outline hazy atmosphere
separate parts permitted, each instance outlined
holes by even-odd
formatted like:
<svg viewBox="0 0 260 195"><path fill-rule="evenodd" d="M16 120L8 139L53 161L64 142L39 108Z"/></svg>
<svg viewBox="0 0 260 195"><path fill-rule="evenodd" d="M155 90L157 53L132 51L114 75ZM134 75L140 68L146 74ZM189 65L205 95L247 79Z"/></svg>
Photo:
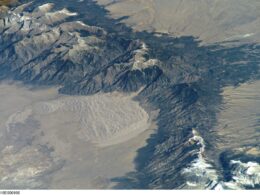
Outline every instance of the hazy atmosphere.
<svg viewBox="0 0 260 195"><path fill-rule="evenodd" d="M31 0L22 0L16 1L0 0L0 189L172 189L235 190L260 189L260 76L259 72L260 58L260 1L256 0Z"/></svg>

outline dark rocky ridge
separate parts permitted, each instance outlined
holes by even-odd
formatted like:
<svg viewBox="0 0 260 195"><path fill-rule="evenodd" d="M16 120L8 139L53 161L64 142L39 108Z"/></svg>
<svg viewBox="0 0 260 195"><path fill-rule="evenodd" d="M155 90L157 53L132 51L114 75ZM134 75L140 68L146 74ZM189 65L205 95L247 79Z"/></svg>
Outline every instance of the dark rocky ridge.
<svg viewBox="0 0 260 195"><path fill-rule="evenodd" d="M160 109L158 119L158 131L149 139L146 147L139 150L136 160L136 172L130 173L123 178L114 178L118 183L117 188L164 188L168 189L177 188L187 188L186 177L182 174L183 168L187 167L197 157L200 144L189 142L193 135L191 129L197 129L207 144L207 149L214 150L214 138L210 134L210 129L216 124L216 117L222 98L220 94L222 87L230 85L235 85L259 78L259 45L248 44L226 43L204 47L199 47L199 42L192 37L173 38L163 34L159 36L145 32L134 33L126 26L106 17L106 11L89 0L84 1L84 5L70 1L60 0L62 1L35 1L24 10L30 13L38 6L46 2L54 2L57 10L67 7L70 11L79 13L79 15L59 20L46 26L44 31L37 32L37 27L25 34L21 34L16 30L9 34L0 25L0 55L1 79L10 78L20 80L26 83L42 85L62 85L60 93L73 94L81 94L88 95L99 92L122 91L127 92L136 91L144 87L137 99L148 109ZM92 37L101 41L91 43L89 51L79 50L81 55L71 59L64 57L81 37ZM157 63L150 66L138 69L133 69L136 51L141 49L144 42L150 50L144 54L146 61L155 58ZM63 22L71 22L79 20L89 25L87 29L80 31L76 28L71 29L71 33L78 31L80 37L69 33L68 27L62 28ZM57 28L58 37L49 44L44 38L42 43L37 44L33 38L44 34L53 33L53 28ZM212 187L212 181L206 179L200 188ZM26 45L16 48L21 41L25 41ZM54 53L54 47L57 51L62 47L64 52ZM17 29L21 29L26 23L22 23ZM40 24L44 24L39 16Z"/></svg>

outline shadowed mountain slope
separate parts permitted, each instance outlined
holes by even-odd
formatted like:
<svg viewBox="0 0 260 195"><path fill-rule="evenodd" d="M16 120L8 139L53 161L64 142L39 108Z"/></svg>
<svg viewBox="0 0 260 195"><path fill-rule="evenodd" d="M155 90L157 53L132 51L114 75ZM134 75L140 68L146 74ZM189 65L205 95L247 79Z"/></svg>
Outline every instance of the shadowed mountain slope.
<svg viewBox="0 0 260 195"><path fill-rule="evenodd" d="M135 32L117 20L106 17L108 12L90 0L76 2L71 0L51 1L36 1L29 4L25 4L13 9L0 20L0 69L1 79L13 79L36 85L58 85L63 87L59 91L64 94L83 95L90 95L100 92L108 92L119 91L127 93L141 91L136 98L148 112L159 111L157 119L158 130L147 140L147 146L139 149L135 162L135 171L119 178L114 178L113 181L118 183L117 188L163 189L182 188L200 189L231 188L247 188L259 185L259 180L252 184L245 183L233 185L237 171L233 171L234 175L225 173L236 162L242 161L244 168L252 161L259 164L259 156L249 155L243 152L246 146L242 144L237 152L231 147L220 151L216 144L217 135L211 132L216 125L223 100L221 93L224 87L231 86L238 86L243 83L259 79L259 58L260 48L259 44L227 41L220 44L214 44L206 46L200 46L200 42L191 36L183 36L175 38L166 34L157 35L149 32ZM248 144L259 148L259 140L251 139ZM212 157L215 150L217 155Z"/></svg>

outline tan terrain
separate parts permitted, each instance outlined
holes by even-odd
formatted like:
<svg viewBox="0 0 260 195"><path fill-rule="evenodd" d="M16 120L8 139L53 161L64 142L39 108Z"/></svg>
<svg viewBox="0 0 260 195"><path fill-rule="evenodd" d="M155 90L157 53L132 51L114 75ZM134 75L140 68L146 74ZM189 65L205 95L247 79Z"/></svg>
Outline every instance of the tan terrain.
<svg viewBox="0 0 260 195"><path fill-rule="evenodd" d="M0 187L33 188L51 187L52 189L61 188L107 188L115 185L109 180L112 178L122 176L126 173L134 170L134 160L136 156L136 151L146 144L146 140L153 131L153 127L151 118L145 110L140 106L138 102L132 100L135 94L128 95L119 93L103 94L99 94L91 96L71 96L61 95L57 93L57 88L31 89L22 85L2 83L0 87L0 156L1 160L0 169Z"/></svg>
<svg viewBox="0 0 260 195"><path fill-rule="evenodd" d="M104 5L106 9L110 11L111 18L119 18L124 16L128 16L128 18L121 21L126 23L138 31L146 30L164 33L168 33L174 36L195 36L207 43L222 42L220 41L229 40L242 39L246 41L260 41L260 11L260 1L256 0L97 0L98 3Z"/></svg>

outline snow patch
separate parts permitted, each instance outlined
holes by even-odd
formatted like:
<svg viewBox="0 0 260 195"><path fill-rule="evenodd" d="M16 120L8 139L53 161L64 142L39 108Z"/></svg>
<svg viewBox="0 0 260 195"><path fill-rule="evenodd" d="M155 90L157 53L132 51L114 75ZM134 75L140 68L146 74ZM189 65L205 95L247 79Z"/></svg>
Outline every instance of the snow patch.
<svg viewBox="0 0 260 195"><path fill-rule="evenodd" d="M76 16L79 14L75 12L71 12L67 9L65 8L59 11L56 12L62 14L69 16Z"/></svg>
<svg viewBox="0 0 260 195"><path fill-rule="evenodd" d="M192 130L193 136L189 140L190 143L200 146L198 153L198 158L191 162L190 166L184 169L182 173L187 179L186 185L193 189L206 189L204 188L217 190L232 189L244 189L247 187L255 187L256 185L260 185L260 164L256 162L242 162L238 160L231 160L229 163L230 167L230 171L232 179L226 182L220 179L216 170L207 160L204 156L205 150L205 143L203 139L195 129Z"/></svg>
<svg viewBox="0 0 260 195"><path fill-rule="evenodd" d="M201 137L196 129L193 129L192 132L193 136L189 139L190 144L195 144L199 146L199 148L198 153L197 151L198 156L195 160L191 162L190 166L184 169L182 173L187 179L188 180L186 184L192 188L205 188L205 186L209 189L213 188L218 182L218 176L216 171L210 163L206 160L204 156L205 148L205 143L202 137Z"/></svg>
<svg viewBox="0 0 260 195"><path fill-rule="evenodd" d="M38 7L38 11L39 10L43 12L47 12L51 10L53 8L54 4L52 3L47 3L45 4L44 4Z"/></svg>
<svg viewBox="0 0 260 195"><path fill-rule="evenodd" d="M134 57L132 62L130 63L134 64L132 66L132 70L140 70L144 69L148 67L155 66L155 65L160 63L159 62L157 59L146 59L148 58L144 55L148 55L149 48L148 47L143 41L140 47L140 48L134 51Z"/></svg>
<svg viewBox="0 0 260 195"><path fill-rule="evenodd" d="M253 36L255 33L250 33L243 35L243 38L245 38Z"/></svg>
<svg viewBox="0 0 260 195"><path fill-rule="evenodd" d="M259 164L256 162L247 162L245 163L238 160L232 160L230 163L232 168L232 172L231 170L233 180L237 183L247 186L249 186L253 187L256 185L260 185L260 164Z"/></svg>

